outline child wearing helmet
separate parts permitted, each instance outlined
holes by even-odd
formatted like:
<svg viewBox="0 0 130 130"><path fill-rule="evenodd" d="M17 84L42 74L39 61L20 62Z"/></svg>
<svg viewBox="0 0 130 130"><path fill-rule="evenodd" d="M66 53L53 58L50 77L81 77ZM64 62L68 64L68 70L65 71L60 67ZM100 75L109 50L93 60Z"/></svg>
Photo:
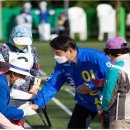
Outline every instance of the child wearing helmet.
<svg viewBox="0 0 130 130"><path fill-rule="evenodd" d="M36 114L36 112L34 111L32 111L31 105L28 104L23 107L16 108L14 107L10 107L9 104L10 97L10 93L12 86L18 82L19 82L22 84L25 82L25 75L32 76L30 73L31 65L30 67L30 62L24 61L26 60L18 59L14 59L10 61L10 64L6 62L0 62L0 83L1 81L0 87L0 127L7 128L15 128L14 124L13 126L7 119L6 119L7 118L13 123L15 124L16 122L18 123L17 125L23 126L23 123L20 121L23 117L24 116ZM7 122L8 124L3 125L3 121ZM33 98L33 96L34 95L30 94L30 97ZM2 113L6 118L3 117L1 114ZM24 67L22 64L22 62L25 65ZM20 95L20 93L17 94ZM19 128L20 127L16 127L17 128ZM23 81L21 82L19 81Z"/></svg>

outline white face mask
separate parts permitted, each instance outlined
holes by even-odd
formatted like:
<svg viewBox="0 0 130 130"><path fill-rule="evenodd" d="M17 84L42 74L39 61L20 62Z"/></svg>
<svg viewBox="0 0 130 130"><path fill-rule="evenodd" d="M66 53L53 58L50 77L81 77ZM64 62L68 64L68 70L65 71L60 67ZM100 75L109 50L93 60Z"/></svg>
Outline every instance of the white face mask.
<svg viewBox="0 0 130 130"><path fill-rule="evenodd" d="M24 84L26 81L25 79L18 79L14 82L13 87L17 87L16 88Z"/></svg>
<svg viewBox="0 0 130 130"><path fill-rule="evenodd" d="M58 62L57 63L61 64L67 62L67 58L64 56L62 56L54 55L54 59Z"/></svg>

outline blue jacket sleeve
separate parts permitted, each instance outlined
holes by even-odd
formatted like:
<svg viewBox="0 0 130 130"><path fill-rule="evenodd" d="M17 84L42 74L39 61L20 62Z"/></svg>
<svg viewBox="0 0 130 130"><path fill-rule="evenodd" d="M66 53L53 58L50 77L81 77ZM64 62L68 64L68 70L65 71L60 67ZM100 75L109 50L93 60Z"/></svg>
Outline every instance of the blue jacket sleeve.
<svg viewBox="0 0 130 130"><path fill-rule="evenodd" d="M109 59L108 56L106 56L103 52L100 56L99 54L98 61L98 65L102 79L106 79L107 73L108 73L109 65L111 64Z"/></svg>
<svg viewBox="0 0 130 130"><path fill-rule="evenodd" d="M0 86L0 111L4 116L5 114L5 117L9 119L18 120L22 119L23 115L23 110L22 110L15 108L9 107L8 104L9 96L6 89Z"/></svg>
<svg viewBox="0 0 130 130"><path fill-rule="evenodd" d="M111 63L108 57L103 53L97 53L99 54L95 55L97 57L93 58L97 61L95 61L98 67L99 78L98 76L99 79L104 79L105 81L108 72L109 66L110 64L111 66ZM92 89L96 90L100 89L98 88L92 83L89 84Z"/></svg>
<svg viewBox="0 0 130 130"><path fill-rule="evenodd" d="M62 71L58 65L55 67L55 69L53 73L49 78L45 85L44 85L37 95L35 101L34 99L34 103L38 105L40 108L44 107L47 103L47 102L51 100L51 98L55 96L58 91L59 91L61 87L65 82L65 78L62 72Z"/></svg>

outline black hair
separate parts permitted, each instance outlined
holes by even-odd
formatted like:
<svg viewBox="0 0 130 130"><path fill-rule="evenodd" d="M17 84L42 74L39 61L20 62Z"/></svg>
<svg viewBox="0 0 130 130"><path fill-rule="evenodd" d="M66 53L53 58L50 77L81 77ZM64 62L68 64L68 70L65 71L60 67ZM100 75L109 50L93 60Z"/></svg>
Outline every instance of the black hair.
<svg viewBox="0 0 130 130"><path fill-rule="evenodd" d="M13 74L20 77L25 78L26 76L12 71L10 69L7 73L6 71L6 75L10 75Z"/></svg>
<svg viewBox="0 0 130 130"><path fill-rule="evenodd" d="M99 3L102 4L109 4L111 2L108 0L100 0Z"/></svg>
<svg viewBox="0 0 130 130"><path fill-rule="evenodd" d="M75 50L76 50L76 44L74 40L68 36L66 35L61 35L53 39L50 43L50 45L53 49L58 50L62 50L66 52L69 48L71 48Z"/></svg>
<svg viewBox="0 0 130 130"><path fill-rule="evenodd" d="M105 54L109 55L110 54L113 56L117 57L119 54L126 54L130 52L130 49L128 48L124 48L126 49L104 49Z"/></svg>

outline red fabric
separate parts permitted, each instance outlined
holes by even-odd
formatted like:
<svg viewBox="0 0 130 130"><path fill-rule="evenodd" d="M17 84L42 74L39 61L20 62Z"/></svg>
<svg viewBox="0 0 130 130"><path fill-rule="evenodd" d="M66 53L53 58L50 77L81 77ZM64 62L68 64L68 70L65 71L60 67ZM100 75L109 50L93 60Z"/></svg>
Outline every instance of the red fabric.
<svg viewBox="0 0 130 130"><path fill-rule="evenodd" d="M105 121L104 120L104 114L102 113L103 114L98 114L97 112L97 115L101 122Z"/></svg>
<svg viewBox="0 0 130 130"><path fill-rule="evenodd" d="M39 70L40 68L40 64L38 62L37 67Z"/></svg>
<svg viewBox="0 0 130 130"><path fill-rule="evenodd" d="M24 127L24 122L19 120L10 120L13 124Z"/></svg>
<svg viewBox="0 0 130 130"><path fill-rule="evenodd" d="M101 79L93 79L93 84L98 87L103 87L105 83L105 80Z"/></svg>

